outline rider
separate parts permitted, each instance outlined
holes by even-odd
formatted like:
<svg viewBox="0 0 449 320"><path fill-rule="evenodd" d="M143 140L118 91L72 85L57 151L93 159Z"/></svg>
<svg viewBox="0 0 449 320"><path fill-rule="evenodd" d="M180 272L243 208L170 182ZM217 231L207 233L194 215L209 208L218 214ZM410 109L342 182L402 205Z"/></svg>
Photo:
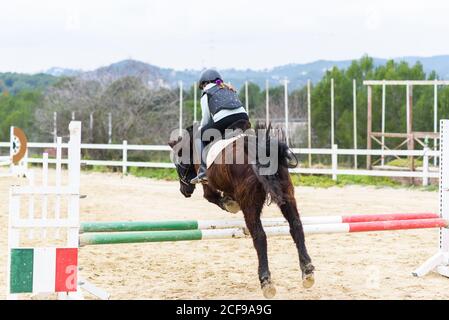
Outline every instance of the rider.
<svg viewBox="0 0 449 320"><path fill-rule="evenodd" d="M201 75L199 82L199 88L202 92L201 100L202 118L199 130L201 135L195 138L195 144L197 152L201 159L201 163L196 177L191 180L192 184L207 182L207 171L206 162L202 156L202 151L205 147L205 142L202 138L204 132L208 129L216 129L220 131L222 135L229 126L240 120L244 120L249 121L248 114L240 100L234 88L224 83L221 75L216 70L210 69L206 69Z"/></svg>

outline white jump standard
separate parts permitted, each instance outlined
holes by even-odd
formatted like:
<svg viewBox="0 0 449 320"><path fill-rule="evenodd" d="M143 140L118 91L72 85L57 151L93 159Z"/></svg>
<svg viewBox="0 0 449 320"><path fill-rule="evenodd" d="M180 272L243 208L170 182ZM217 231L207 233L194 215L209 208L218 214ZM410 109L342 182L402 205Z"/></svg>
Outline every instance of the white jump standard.
<svg viewBox="0 0 449 320"><path fill-rule="evenodd" d="M68 144L68 186L61 186L62 151L57 149L56 166L56 186L48 186L48 154L43 155L43 185L39 186L34 185L34 179L30 179L30 186L12 186L10 192L8 246L7 295L8 299L17 299L19 294L28 293L58 293L58 299L78 299L83 298L81 288L103 299L107 299L110 296L81 278L78 274L79 220L81 137L81 122L71 122L69 127L70 133L70 140ZM26 235L32 240L37 239L45 243L44 247L25 246L21 243L27 240ZM48 197L55 197L55 211L53 216L47 216L48 202ZM41 198L42 204L42 212L40 216L36 216L34 206L37 198ZM26 197L28 201L28 213L25 217L21 211L21 200ZM67 211L65 216L61 216L61 200L67 200ZM60 231L64 231L65 240L58 239ZM55 231L53 238L49 236L50 230Z"/></svg>
<svg viewBox="0 0 449 320"><path fill-rule="evenodd" d="M449 219L449 120L440 120L440 163L439 172L440 176L439 187L439 198L440 210L439 214L442 219ZM425 275L431 271L434 271L446 277L449 277L449 228L440 228L438 252L430 258L421 266L413 272L414 275L419 277Z"/></svg>

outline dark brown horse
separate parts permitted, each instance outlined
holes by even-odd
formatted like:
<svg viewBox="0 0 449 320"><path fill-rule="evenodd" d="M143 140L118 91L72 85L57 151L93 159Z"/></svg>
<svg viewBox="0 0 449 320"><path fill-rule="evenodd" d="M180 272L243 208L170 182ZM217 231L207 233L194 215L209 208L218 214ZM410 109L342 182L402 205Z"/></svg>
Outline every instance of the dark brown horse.
<svg viewBox="0 0 449 320"><path fill-rule="evenodd" d="M235 142L225 148L231 148L231 152L235 155L240 152L244 152L245 164L213 163L207 171L208 183L203 185L204 197L224 210L231 211L242 210L247 228L252 238L257 253L259 265L258 273L263 293L266 298L274 297L276 290L272 282L268 264L267 249L267 238L261 220L261 211L268 197L278 205L290 228L290 233L296 245L299 257L299 264L302 272L303 286L309 289L314 283L314 267L307 252L303 228L298 211L294 194L294 188L288 170L287 158L288 147L281 139L272 137L269 128L258 127L256 131L260 129L265 130L263 141L255 135L257 144L267 146L275 140L278 150L272 154L277 156L277 170L271 175L260 175L259 161L251 162L248 155L248 147L250 135L245 136L244 150L238 149ZM174 151L174 160L180 180L180 191L186 197L190 197L195 189L195 185L190 184L190 180L196 176L197 165L183 157L182 152L189 152L187 159L193 159L193 130L190 126L182 138L168 142ZM225 149L222 155L224 160Z"/></svg>

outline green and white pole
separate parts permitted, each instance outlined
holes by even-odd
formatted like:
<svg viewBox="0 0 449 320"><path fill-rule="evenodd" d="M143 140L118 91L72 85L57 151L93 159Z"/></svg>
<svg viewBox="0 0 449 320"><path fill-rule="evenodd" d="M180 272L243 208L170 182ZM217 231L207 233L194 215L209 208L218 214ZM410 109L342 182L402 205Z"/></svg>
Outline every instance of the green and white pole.
<svg viewBox="0 0 449 320"><path fill-rule="evenodd" d="M90 222L83 222L80 226L80 233L103 232L125 232L148 231L194 230L198 229L202 230L234 228L242 228L246 227L244 219L230 219L228 220L177 220L143 221ZM370 214L331 216L315 216L301 217L302 224L306 225L323 224L352 223L359 222L388 221L395 220L403 220L432 219L439 218L439 215L434 213L394 213L392 214ZM282 217L268 218L262 219L263 227L287 226L287 221Z"/></svg>
<svg viewBox="0 0 449 320"><path fill-rule="evenodd" d="M243 238L250 235L246 228L226 228L228 229L184 230L162 231L128 232L96 233L88 233L80 235L80 246L90 245L151 242L165 242L201 240L214 239L222 239ZM397 220L381 221L376 221L349 223L321 224L304 225L303 227L305 234L351 233L356 232L383 231L390 230L420 229L429 228L448 228L448 221L440 218L436 219ZM275 226L263 228L268 236L286 236L290 234L290 226Z"/></svg>

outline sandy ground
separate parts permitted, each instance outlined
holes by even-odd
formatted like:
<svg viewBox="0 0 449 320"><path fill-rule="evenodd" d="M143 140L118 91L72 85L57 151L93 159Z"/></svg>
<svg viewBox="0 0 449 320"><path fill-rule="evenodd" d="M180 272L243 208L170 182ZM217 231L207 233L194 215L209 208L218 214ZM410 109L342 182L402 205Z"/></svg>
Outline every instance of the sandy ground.
<svg viewBox="0 0 449 320"><path fill-rule="evenodd" d="M438 230L408 230L404 231L353 234L311 235L306 237L307 245L316 269L316 282L314 288L302 289L296 249L290 237L271 237L268 242L270 269L277 288L276 299L449 299L449 279L433 274L420 278L414 278L410 273L437 250ZM111 299L263 299L257 275L257 260L252 241L248 239L213 240L189 242L107 245L82 248L80 255L81 273L92 282L111 293ZM81 192L88 198L81 200L81 220L86 221L161 219L227 219L241 217L241 213L234 215L225 212L204 200L199 189L191 199L186 199L178 192L178 183L157 181L129 176L123 178L117 174L83 173L81 179ZM297 202L303 216L365 213L438 212L438 192L411 191L404 189L354 187L322 189L302 187L296 189ZM0 300L5 298L5 270L7 250L8 187L14 183L24 183L21 179L0 178ZM280 216L280 211L273 205L264 209L264 217Z"/></svg>

